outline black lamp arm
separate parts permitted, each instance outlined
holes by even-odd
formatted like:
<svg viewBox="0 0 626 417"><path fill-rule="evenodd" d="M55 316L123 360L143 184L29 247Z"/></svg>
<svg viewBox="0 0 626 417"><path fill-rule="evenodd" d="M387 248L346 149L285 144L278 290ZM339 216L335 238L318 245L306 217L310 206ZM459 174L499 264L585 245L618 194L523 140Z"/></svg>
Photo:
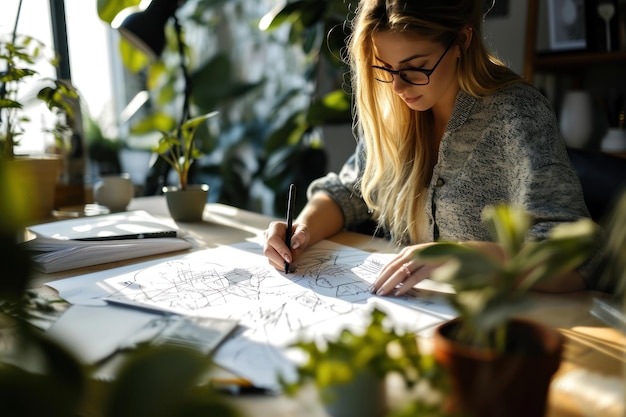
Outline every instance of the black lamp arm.
<svg viewBox="0 0 626 417"><path fill-rule="evenodd" d="M178 130L179 138L182 134L182 126L190 117L190 101L192 88L190 75L186 63L186 59L185 52L186 46L183 39L182 28L177 17L174 15L173 17L175 30L176 32L180 62L180 67L183 74L184 82L184 97L182 111Z"/></svg>

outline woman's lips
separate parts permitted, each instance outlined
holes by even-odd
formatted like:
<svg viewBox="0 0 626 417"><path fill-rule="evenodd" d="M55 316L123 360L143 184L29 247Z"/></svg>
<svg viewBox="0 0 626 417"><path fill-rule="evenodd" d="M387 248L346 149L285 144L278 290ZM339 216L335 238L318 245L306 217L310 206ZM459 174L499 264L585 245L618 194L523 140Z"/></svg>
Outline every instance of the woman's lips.
<svg viewBox="0 0 626 417"><path fill-rule="evenodd" d="M404 103L411 104L417 102L421 96L417 96L419 97L405 97L402 99L406 102Z"/></svg>

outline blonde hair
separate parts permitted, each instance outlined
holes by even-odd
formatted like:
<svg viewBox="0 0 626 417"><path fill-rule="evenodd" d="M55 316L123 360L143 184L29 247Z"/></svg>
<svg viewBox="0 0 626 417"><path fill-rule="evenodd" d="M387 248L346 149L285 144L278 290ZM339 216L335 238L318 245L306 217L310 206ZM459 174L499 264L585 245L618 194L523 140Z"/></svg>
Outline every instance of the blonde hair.
<svg viewBox="0 0 626 417"><path fill-rule="evenodd" d="M389 229L396 240L416 243L428 240L425 215L426 193L437 157L430 134L433 122L431 111L421 112L412 110L395 94L390 86L376 81L371 73L371 65L376 64L372 36L377 32L392 31L423 37L446 46L453 42L464 46L468 26L474 32L468 48L461 48L457 74L460 88L469 94L478 97L489 95L504 86L524 80L486 50L482 40L481 25L483 17L481 0L361 0L352 23L352 31L348 43L347 58L351 68L353 90L355 95L355 125L361 130L366 150L366 162L360 185L362 196L378 220L379 225Z"/></svg>

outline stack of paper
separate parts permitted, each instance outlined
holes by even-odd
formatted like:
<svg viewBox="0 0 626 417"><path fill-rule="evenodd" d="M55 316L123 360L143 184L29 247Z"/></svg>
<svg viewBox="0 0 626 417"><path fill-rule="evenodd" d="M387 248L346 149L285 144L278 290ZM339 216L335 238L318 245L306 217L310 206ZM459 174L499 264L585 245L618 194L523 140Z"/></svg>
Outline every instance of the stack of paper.
<svg viewBox="0 0 626 417"><path fill-rule="evenodd" d="M36 268L46 273L55 272L152 255L189 249L192 245L181 237L181 231L175 227L150 215L144 211L133 211L100 216L80 218L35 225L28 228L35 238L21 244L24 248L33 252L33 260Z"/></svg>

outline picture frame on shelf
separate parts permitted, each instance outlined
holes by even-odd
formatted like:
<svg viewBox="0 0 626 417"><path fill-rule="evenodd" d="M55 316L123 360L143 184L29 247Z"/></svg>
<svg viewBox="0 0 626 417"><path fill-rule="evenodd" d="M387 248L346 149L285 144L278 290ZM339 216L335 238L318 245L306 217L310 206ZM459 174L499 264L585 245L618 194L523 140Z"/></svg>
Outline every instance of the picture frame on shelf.
<svg viewBox="0 0 626 417"><path fill-rule="evenodd" d="M585 0L548 0L548 19L550 47L551 51L580 50L586 50L587 44L585 10Z"/></svg>

